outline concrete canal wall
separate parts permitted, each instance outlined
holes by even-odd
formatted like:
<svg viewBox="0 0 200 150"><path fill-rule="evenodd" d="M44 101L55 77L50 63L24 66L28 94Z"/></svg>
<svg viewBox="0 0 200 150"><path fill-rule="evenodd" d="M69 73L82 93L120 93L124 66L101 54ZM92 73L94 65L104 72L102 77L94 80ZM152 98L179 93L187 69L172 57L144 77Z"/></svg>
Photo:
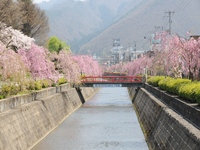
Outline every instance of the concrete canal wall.
<svg viewBox="0 0 200 150"><path fill-rule="evenodd" d="M83 88L79 89L71 88L68 84L57 87L53 87L21 96L17 96L6 99L0 101L0 150L28 150L55 128L68 116L81 106L82 102L86 100L95 93L97 89L91 88ZM145 86L146 89L142 88L135 90L135 88L129 88L129 93L132 98L135 109L138 115L139 121L143 130L145 137L150 149L154 150L167 149L171 150L171 149L200 150L200 133L199 118L200 114L199 110L194 107L187 106L183 103L173 97L163 95L163 91L160 94L159 90L149 86Z"/></svg>
<svg viewBox="0 0 200 150"><path fill-rule="evenodd" d="M141 88L137 91L133 88L128 89L131 97L132 95L132 100L136 111L138 116L139 121L143 130L145 137L150 149L155 150L170 150L174 149L193 150L200 150L200 131L198 125L193 123L194 118L190 118L190 121L184 114L179 112L178 105L183 108L183 105L177 102L173 102L176 107L173 107L173 104L167 105L162 101L161 101L159 97L155 97L145 89ZM191 115L191 116L195 117L195 115L199 115L197 110L195 114ZM151 91L151 87L144 87ZM171 101L177 100L171 97ZM169 102L170 100L169 96L168 98ZM192 112L194 111L189 110ZM159 96L159 94L156 95Z"/></svg>
<svg viewBox="0 0 200 150"><path fill-rule="evenodd" d="M67 84L62 86L45 89L40 91L25 95L21 96L16 96L11 98L5 99L0 101L0 150L28 150L44 137L51 131L60 124L63 120L77 109L82 105L82 103L76 89L71 87ZM96 90L92 88L81 88L82 95L85 100L91 96Z"/></svg>

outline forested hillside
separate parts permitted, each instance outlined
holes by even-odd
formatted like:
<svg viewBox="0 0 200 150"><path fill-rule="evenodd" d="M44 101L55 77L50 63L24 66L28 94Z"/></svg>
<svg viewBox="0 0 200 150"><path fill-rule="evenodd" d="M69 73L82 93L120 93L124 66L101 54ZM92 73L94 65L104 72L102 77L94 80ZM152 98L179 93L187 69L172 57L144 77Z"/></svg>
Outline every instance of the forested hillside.
<svg viewBox="0 0 200 150"><path fill-rule="evenodd" d="M137 5L143 0L108 0L110 1L104 0L91 0L80 2L82 1L66 0L51 0L48 2L44 2L40 4L40 7L45 10L49 18L50 28L50 36L54 35L58 37L64 41L70 44L72 50L77 52L82 44L85 44L105 30L107 28L125 16L130 12L137 7Z"/></svg>
<svg viewBox="0 0 200 150"><path fill-rule="evenodd" d="M112 47L113 38L120 38L121 44L125 47L131 46L133 47L136 43L137 50L146 49L150 48L151 35L162 30L161 29L162 27L164 31L169 29L169 14L165 12L175 12L171 16L171 30L172 34L178 34L181 36L188 37L187 32L189 32L193 35L200 35L200 20L198 15L196 15L200 13L200 1L196 0L191 1L187 1L177 0L178 1L168 0L163 1L157 0L147 0L135 10L128 15L117 22L86 44L81 47L81 52L84 53L90 50L97 54L101 55L103 51L108 53Z"/></svg>
<svg viewBox="0 0 200 150"><path fill-rule="evenodd" d="M40 5L46 12L49 18L50 26L50 35L55 35L68 43L71 47L72 51L82 53L89 53L100 55L103 53L108 53L112 46L113 38L120 38L122 47L137 45L137 49L149 49L151 35L156 32L162 30L169 30L169 12L171 12L171 30L172 34L178 34L185 37L187 32L193 34L200 34L200 22L198 14L200 13L200 0L167 0L163 1L157 0L108 0L89 0L85 1L63 0L55 1L57 0L52 0L49 2L43 3Z"/></svg>

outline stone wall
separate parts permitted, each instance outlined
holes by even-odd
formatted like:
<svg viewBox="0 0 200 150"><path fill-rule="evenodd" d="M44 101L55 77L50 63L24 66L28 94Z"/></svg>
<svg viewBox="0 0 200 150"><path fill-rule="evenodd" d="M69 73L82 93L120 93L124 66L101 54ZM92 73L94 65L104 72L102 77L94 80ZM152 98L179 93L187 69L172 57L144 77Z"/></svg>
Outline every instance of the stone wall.
<svg viewBox="0 0 200 150"><path fill-rule="evenodd" d="M89 99L92 95L93 96L94 93L98 91L98 88L91 88L85 87L81 87L82 93L85 100Z"/></svg>
<svg viewBox="0 0 200 150"><path fill-rule="evenodd" d="M194 126L191 122L188 121L182 116L173 110L156 98L151 94L144 89L142 88L137 91L138 92L133 101L134 106L138 115L139 121L141 125L150 149L155 150L170 150L174 149L193 150L199 150L200 148L200 130Z"/></svg>
<svg viewBox="0 0 200 150"><path fill-rule="evenodd" d="M186 101L185 101L181 99L176 95L171 95L166 92L161 90L156 87L154 87L150 85L146 84L145 87L145 89L155 96L159 98L159 100L160 100L168 106L172 108L174 110L179 113L183 116L188 120L194 124L199 128L200 128L200 106L199 108L198 103L193 103Z"/></svg>
<svg viewBox="0 0 200 150"><path fill-rule="evenodd" d="M81 101L77 92L74 88L69 88L69 84L64 86L49 88L44 90L29 94L15 97L7 99L0 101L1 110L0 117L0 149L5 150L28 150L44 137L51 131L60 124L63 120L77 109L82 105ZM87 98L95 92L89 88L85 88L82 93Z"/></svg>

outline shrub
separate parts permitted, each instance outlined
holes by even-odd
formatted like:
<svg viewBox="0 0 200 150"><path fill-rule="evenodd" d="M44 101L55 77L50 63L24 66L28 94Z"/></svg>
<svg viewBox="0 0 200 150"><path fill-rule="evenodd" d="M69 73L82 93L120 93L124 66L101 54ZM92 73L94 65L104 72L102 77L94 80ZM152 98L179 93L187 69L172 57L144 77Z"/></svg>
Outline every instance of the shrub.
<svg viewBox="0 0 200 150"><path fill-rule="evenodd" d="M196 85L193 89L193 93L192 97L194 100L196 102L200 104L200 83L196 83Z"/></svg>
<svg viewBox="0 0 200 150"><path fill-rule="evenodd" d="M0 95L0 99L4 99L6 97L4 95Z"/></svg>
<svg viewBox="0 0 200 150"><path fill-rule="evenodd" d="M158 85L159 81L165 78L164 76L155 76L148 78L147 81L149 84L154 86L158 87Z"/></svg>
<svg viewBox="0 0 200 150"><path fill-rule="evenodd" d="M43 80L42 81L42 88L46 88L51 86L52 85L52 81L50 80L45 79Z"/></svg>
<svg viewBox="0 0 200 150"><path fill-rule="evenodd" d="M191 83L191 80L178 78L176 79L172 78L168 78L170 79L166 82L166 90L170 93L179 95L178 94L179 89L181 86L181 85L189 83Z"/></svg>
<svg viewBox="0 0 200 150"><path fill-rule="evenodd" d="M35 90L35 81L33 80L28 80L27 82L26 80L25 86L26 84L26 89L30 91Z"/></svg>
<svg viewBox="0 0 200 150"><path fill-rule="evenodd" d="M6 84L2 85L1 92L1 94L4 98L8 96L15 95L20 92L20 88L17 84L9 83L11 84Z"/></svg>
<svg viewBox="0 0 200 150"><path fill-rule="evenodd" d="M59 78L58 81L58 85L60 85L68 82L67 81L65 78Z"/></svg>
<svg viewBox="0 0 200 150"><path fill-rule="evenodd" d="M178 78L176 79L168 77L166 78L162 76L157 76L159 77L150 77L152 78L148 79L148 83L154 86L157 86L157 84L159 88L168 92L172 94L175 94L182 98L190 101L191 102L196 102L200 104L200 82L190 82L192 81L188 79L184 79Z"/></svg>
<svg viewBox="0 0 200 150"><path fill-rule="evenodd" d="M170 81L170 79L171 78L167 77L162 79L158 82L158 87L163 90L167 90L166 84L168 84L166 83Z"/></svg>
<svg viewBox="0 0 200 150"><path fill-rule="evenodd" d="M51 86L50 82L47 82L50 80L35 80L37 81L33 80L29 79L31 80L26 81L26 89L30 91L34 90L32 91L37 90L41 90L43 88Z"/></svg>
<svg viewBox="0 0 200 150"><path fill-rule="evenodd" d="M37 80L36 82L35 80L34 87L35 85L35 90L41 90L43 85L41 80Z"/></svg>
<svg viewBox="0 0 200 150"><path fill-rule="evenodd" d="M178 91L179 95L179 96L192 102L196 102L195 98L194 100L194 96L195 94L194 89L198 87L196 86L199 84L193 83L188 83L190 84L186 84L182 85L179 89L179 93Z"/></svg>

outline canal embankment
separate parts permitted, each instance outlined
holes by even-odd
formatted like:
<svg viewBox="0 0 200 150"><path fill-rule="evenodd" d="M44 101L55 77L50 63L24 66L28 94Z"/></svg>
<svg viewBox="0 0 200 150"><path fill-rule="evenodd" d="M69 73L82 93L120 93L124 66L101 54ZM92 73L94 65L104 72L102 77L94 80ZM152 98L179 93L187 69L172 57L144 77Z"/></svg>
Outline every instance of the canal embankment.
<svg viewBox="0 0 200 150"><path fill-rule="evenodd" d="M199 114L199 109L196 107L191 107L191 104L186 104L188 103L182 101L176 97L170 95L166 93L148 85L145 85L145 88L141 88L136 90L135 88L130 88L129 91L134 106L141 126L143 130L145 137L150 149L154 150L167 149L171 150L172 149L195 150L200 150L200 136L199 123L198 119L200 115Z"/></svg>
<svg viewBox="0 0 200 150"><path fill-rule="evenodd" d="M60 124L58 127L49 134L35 146L30 150L115 150L148 150L148 148L134 109L128 93L127 88L119 87L106 87L100 89L87 101L77 110Z"/></svg>
<svg viewBox="0 0 200 150"><path fill-rule="evenodd" d="M48 88L43 90L24 95L11 97L0 101L0 149L5 150L25 150L29 149L35 145L39 141L55 128L65 119L72 113L82 105L82 100L81 102L80 96L75 88L71 88L69 84L60 86ZM81 88L82 97L86 100L93 94L95 93L96 89L92 88Z"/></svg>
<svg viewBox="0 0 200 150"><path fill-rule="evenodd" d="M11 97L0 101L0 149L7 150L11 150L15 149L22 150L26 150L32 147L54 129L72 113L82 105L83 101L81 97L85 100L95 93L97 89L91 88L80 88L82 89L71 88L68 84L62 86L50 88L24 95ZM181 102L172 96L164 96L158 92L164 93L158 89L145 85L145 88L142 88L135 90L135 88L129 88L129 92L141 126L150 149L156 150L157 149L173 149L200 150L200 134L198 116L199 118L199 109L195 109L200 106L188 107L194 104L189 104L186 106L184 102Z"/></svg>

